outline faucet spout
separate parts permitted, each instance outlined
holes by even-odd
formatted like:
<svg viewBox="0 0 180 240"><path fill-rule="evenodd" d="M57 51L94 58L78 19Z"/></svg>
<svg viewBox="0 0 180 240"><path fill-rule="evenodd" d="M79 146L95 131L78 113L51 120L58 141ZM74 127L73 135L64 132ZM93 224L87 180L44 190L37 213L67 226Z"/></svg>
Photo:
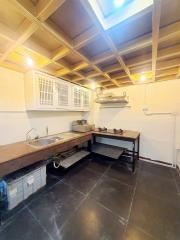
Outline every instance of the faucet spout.
<svg viewBox="0 0 180 240"><path fill-rule="evenodd" d="M32 131L37 131L37 129L35 128L31 128L26 134L26 141L29 142L32 140L30 135ZM38 134L37 137L38 139Z"/></svg>

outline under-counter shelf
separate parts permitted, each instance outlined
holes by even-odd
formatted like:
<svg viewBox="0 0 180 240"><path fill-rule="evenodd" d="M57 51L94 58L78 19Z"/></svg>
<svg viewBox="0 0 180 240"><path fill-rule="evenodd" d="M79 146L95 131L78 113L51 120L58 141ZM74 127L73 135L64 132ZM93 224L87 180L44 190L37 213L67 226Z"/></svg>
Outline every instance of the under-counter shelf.
<svg viewBox="0 0 180 240"><path fill-rule="evenodd" d="M119 159L119 157L123 154L124 150L124 148L119 147L106 144L98 143L96 143L92 145L92 152L98 154L108 157L115 159Z"/></svg>
<svg viewBox="0 0 180 240"><path fill-rule="evenodd" d="M66 158L62 161L61 160L61 165L63 168L67 168L71 166L82 159L90 154L90 152L83 150L80 151L75 153L71 156Z"/></svg>

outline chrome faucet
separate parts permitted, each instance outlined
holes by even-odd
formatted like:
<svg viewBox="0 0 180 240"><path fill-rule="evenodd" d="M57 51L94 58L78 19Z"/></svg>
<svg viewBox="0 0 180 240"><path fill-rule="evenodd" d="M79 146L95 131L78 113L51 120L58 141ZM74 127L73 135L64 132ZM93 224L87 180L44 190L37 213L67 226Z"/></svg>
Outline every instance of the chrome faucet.
<svg viewBox="0 0 180 240"><path fill-rule="evenodd" d="M31 139L30 133L33 131L37 131L37 129L35 128L31 128L26 134L26 140L27 142L31 142L32 138ZM35 139L40 137L38 136L38 134L35 138Z"/></svg>

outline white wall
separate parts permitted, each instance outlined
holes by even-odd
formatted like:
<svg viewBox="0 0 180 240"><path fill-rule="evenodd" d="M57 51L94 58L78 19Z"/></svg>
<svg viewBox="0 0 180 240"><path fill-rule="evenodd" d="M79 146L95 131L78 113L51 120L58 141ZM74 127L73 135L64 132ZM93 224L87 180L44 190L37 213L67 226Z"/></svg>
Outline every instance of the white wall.
<svg viewBox="0 0 180 240"><path fill-rule="evenodd" d="M130 108L100 108L100 104L94 104L94 111L88 116L92 121L92 115L96 126L99 126L111 128L119 128L133 130L141 131L141 138L140 155L155 160L172 163L174 151L175 148L180 148L180 119L177 115L176 124L176 136L174 149L173 146L174 137L173 139L174 117L169 115L162 115L146 116L142 110L144 107L148 107L151 112L180 112L180 80L172 80L170 81L162 82L145 85L139 85L109 90L108 91L118 94L122 94L125 90L129 98L129 104ZM122 143L114 140L110 142L104 139L105 142L121 145Z"/></svg>
<svg viewBox="0 0 180 240"><path fill-rule="evenodd" d="M147 105L151 111L174 111L179 112L180 106L180 80L173 80L159 83L144 85L140 85L116 89L112 91L120 95L125 90L129 96L131 108L101 109L98 104L94 104L93 111L83 116L86 117L97 126L105 126L109 128L119 128L137 130L141 132L141 156L147 157L156 160L172 163L173 155L173 150L172 146L173 140L173 116L145 116L142 110L143 107ZM45 129L48 124L50 134L70 130L72 120L83 118L81 113L77 112L25 112L24 87L24 78L23 74L3 68L0 68L0 131L1 135L0 140L0 145L6 144L26 139L25 138L25 134L29 129L33 127L37 128L40 136L45 135ZM180 149L180 117L177 115L176 132L176 136L175 147ZM180 151L176 151L176 155L180 166ZM147 86L147 97L145 103L145 86Z"/></svg>
<svg viewBox="0 0 180 240"><path fill-rule="evenodd" d="M78 119L82 118L82 114L78 112L25 112L24 85L24 74L20 73L4 68L0 68L0 137L0 145L6 144L18 141L25 140L25 133L33 127L37 129L40 136L46 135L45 129L47 125L49 128L49 133L51 134L70 130L72 121Z"/></svg>

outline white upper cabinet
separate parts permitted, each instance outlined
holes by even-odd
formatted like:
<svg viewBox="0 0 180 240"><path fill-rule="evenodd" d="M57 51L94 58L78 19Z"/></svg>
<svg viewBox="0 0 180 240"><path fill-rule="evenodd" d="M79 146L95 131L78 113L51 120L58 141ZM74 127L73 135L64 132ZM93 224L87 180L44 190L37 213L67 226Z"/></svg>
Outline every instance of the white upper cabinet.
<svg viewBox="0 0 180 240"><path fill-rule="evenodd" d="M44 74L36 74L35 76L36 80L37 96L37 104L39 108L53 108L55 103L55 83L53 78L52 77L48 77Z"/></svg>
<svg viewBox="0 0 180 240"><path fill-rule="evenodd" d="M70 83L64 81L59 79L57 79L56 82L55 86L56 86L57 102L57 109L65 109L63 108L67 109L70 109L71 107L71 87Z"/></svg>
<svg viewBox="0 0 180 240"><path fill-rule="evenodd" d="M84 109L89 109L90 107L90 101L91 100L90 96L91 98L90 94L91 94L90 90L86 89L82 89L82 103L83 101L82 105Z"/></svg>
<svg viewBox="0 0 180 240"><path fill-rule="evenodd" d="M81 109L82 105L82 92L80 87L75 85L74 85L72 89L73 89L73 107L77 109Z"/></svg>
<svg viewBox="0 0 180 240"><path fill-rule="evenodd" d="M60 79L38 71L31 71L25 74L25 92L26 106L27 110L52 110L61 111L59 110L68 111L89 111L90 107L90 95L91 91Z"/></svg>
<svg viewBox="0 0 180 240"><path fill-rule="evenodd" d="M87 89L76 85L74 85L73 88L73 108L78 109L76 110L88 111L90 108L90 92L91 94L90 90Z"/></svg>

